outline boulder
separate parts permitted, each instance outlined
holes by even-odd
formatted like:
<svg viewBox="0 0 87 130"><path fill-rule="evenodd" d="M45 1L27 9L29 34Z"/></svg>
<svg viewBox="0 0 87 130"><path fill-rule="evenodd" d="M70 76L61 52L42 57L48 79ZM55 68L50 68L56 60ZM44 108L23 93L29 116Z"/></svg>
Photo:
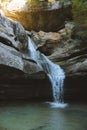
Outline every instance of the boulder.
<svg viewBox="0 0 87 130"><path fill-rule="evenodd" d="M22 0L22 3L21 0L13 0L11 1L5 2L7 1L1 2L1 5L2 9L1 9L4 13L4 15L14 20L16 20L20 22L24 27L27 30L33 30L37 31L41 30L46 31L56 31L63 27L64 25L65 20L67 19L71 19L72 17L71 8L71 4L69 0L67 3L62 4L58 1L54 1L56 0L52 1L54 2L50 1L46 2L48 1L33 0L35 1Z"/></svg>
<svg viewBox="0 0 87 130"><path fill-rule="evenodd" d="M63 46L62 42L64 42L70 39L71 37L71 31L73 27L72 23L68 23L64 25L66 27L56 32L50 32L38 31L40 32L31 31L31 34L30 35L35 43L37 47L37 51L38 50L42 53L43 53L47 56L48 56L54 53L58 50L57 54L58 52L59 54L64 45ZM62 44L62 46L60 45ZM61 49L60 47L61 46Z"/></svg>
<svg viewBox="0 0 87 130"><path fill-rule="evenodd" d="M31 31L31 36L37 47L37 51L38 50L42 53L43 53L47 56L51 55L54 51L57 47L58 49L58 44L66 35L66 31L64 28L59 31L57 32L50 32L38 31L40 32Z"/></svg>
<svg viewBox="0 0 87 130"><path fill-rule="evenodd" d="M0 13L0 42L2 42L2 43L7 45L10 46L11 46L18 50L22 51L27 49L28 39L27 33L26 32L21 24L17 22L15 22L6 18L7 17L3 17Z"/></svg>

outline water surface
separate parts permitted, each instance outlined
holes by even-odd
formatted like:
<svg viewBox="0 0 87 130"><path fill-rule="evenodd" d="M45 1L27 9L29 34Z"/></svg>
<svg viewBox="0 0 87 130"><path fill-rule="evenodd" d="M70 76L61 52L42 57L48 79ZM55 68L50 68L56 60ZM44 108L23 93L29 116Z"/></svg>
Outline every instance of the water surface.
<svg viewBox="0 0 87 130"><path fill-rule="evenodd" d="M65 108L52 108L49 104L42 102L0 102L0 130L87 130L87 105L85 104L70 104Z"/></svg>

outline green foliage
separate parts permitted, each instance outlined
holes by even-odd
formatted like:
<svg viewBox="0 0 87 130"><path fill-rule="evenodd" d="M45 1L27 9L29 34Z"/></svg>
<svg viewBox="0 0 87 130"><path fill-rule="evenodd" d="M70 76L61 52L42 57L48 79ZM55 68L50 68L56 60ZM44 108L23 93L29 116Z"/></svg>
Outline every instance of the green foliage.
<svg viewBox="0 0 87 130"><path fill-rule="evenodd" d="M83 0L72 0L72 7L73 17L76 23L79 22L80 22L86 18L87 16L87 2L83 2Z"/></svg>
<svg viewBox="0 0 87 130"><path fill-rule="evenodd" d="M75 31L77 36L82 39L86 38L87 36L87 1L85 0L72 0L72 7L73 19L75 23L76 27L75 29L77 29Z"/></svg>

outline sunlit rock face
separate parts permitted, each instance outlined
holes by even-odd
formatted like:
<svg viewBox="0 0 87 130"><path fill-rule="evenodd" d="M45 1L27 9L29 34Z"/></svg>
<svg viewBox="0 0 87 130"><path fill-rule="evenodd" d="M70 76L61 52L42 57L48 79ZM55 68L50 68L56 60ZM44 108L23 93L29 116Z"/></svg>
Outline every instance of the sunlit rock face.
<svg viewBox="0 0 87 130"><path fill-rule="evenodd" d="M21 24L17 22L14 22L10 20L5 17L3 17L0 13L0 42L1 42L5 44L13 47L18 50L22 51L27 49L28 37L26 32Z"/></svg>
<svg viewBox="0 0 87 130"><path fill-rule="evenodd" d="M24 53L23 53L22 49L27 51L27 37L28 37L25 30L24 29L18 22L14 22L0 15L0 100L5 100L20 99L24 100L22 99L48 99L52 97L51 84L42 68L38 66L38 64L32 59L28 56L28 52Z"/></svg>
<svg viewBox="0 0 87 130"><path fill-rule="evenodd" d="M43 53L47 56L52 55L50 54L54 53L54 50L58 48L59 45L58 44L63 38L64 40L65 35L66 37L66 33L65 29L62 29L58 32L50 32L38 31L40 32L31 31L31 36L35 43L37 47L37 51L38 50L42 53Z"/></svg>
<svg viewBox="0 0 87 130"><path fill-rule="evenodd" d="M19 23L15 22L12 21L1 15L0 16L0 73L2 76L1 75L0 80L2 77L5 78L11 78L16 77L16 78L20 77L20 75L23 77L28 77L26 76L33 75L34 73L34 77L36 74L37 76L36 75L37 78L40 73L40 79L42 74L44 79L45 74L42 69L38 66L36 62L29 57L27 56L28 50L27 50L28 38L27 34L23 27ZM25 52L25 51L21 51L23 50L21 49L26 50L26 52L26 56L24 52Z"/></svg>
<svg viewBox="0 0 87 130"><path fill-rule="evenodd" d="M39 0L35 0L31 1L26 0L20 1L22 0L13 0L10 2L5 2L1 3L2 5L2 9L5 15L10 18L16 20L17 20L22 23L22 24L25 28L25 29L29 30L33 30L37 31L41 30L48 31L56 31L63 27L64 25L65 20L68 18L70 19L72 17L71 14L71 8L70 3L68 3L63 5L58 1L53 0L51 1L52 0L47 1L43 0L44 1Z"/></svg>

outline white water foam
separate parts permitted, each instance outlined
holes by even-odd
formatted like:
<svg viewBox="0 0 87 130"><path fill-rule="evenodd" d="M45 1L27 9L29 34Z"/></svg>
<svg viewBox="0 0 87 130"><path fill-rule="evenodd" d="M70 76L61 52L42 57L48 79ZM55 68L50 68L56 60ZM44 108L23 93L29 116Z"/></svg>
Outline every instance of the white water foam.
<svg viewBox="0 0 87 130"><path fill-rule="evenodd" d="M55 102L45 102L51 106L51 108L62 108L62 109L67 107L69 105L67 103L63 103Z"/></svg>
<svg viewBox="0 0 87 130"><path fill-rule="evenodd" d="M52 107L53 108L63 108L67 106L68 105L64 103L63 92L63 85L65 77L65 74L63 70L60 66L55 64L52 62L44 55L38 51L35 50L35 45L33 41L29 38L28 42L29 56L36 61L39 66L43 68L43 69L47 74L52 85L52 89L53 93L54 102L49 102L49 103Z"/></svg>

